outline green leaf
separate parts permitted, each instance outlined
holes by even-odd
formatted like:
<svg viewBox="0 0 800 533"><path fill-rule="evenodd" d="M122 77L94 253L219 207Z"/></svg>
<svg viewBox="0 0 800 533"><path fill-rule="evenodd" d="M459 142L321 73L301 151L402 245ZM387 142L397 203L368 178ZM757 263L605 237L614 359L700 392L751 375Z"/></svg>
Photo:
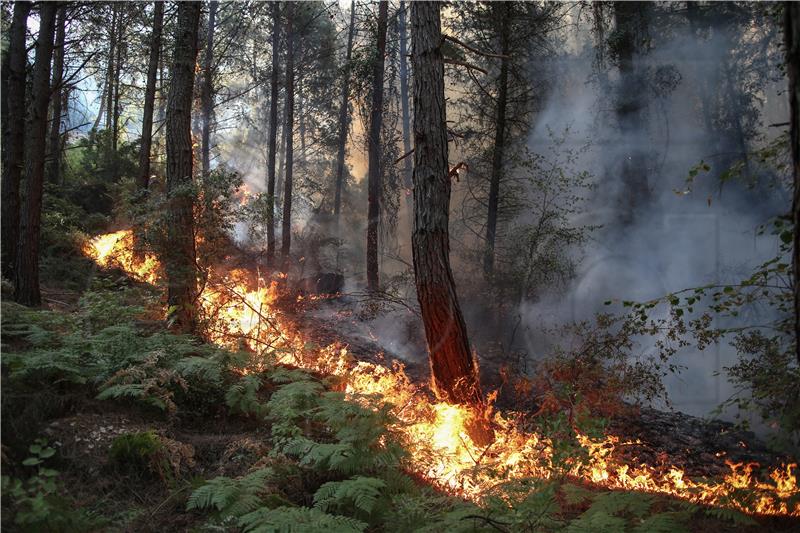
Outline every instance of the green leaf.
<svg viewBox="0 0 800 533"><path fill-rule="evenodd" d="M52 457L55 453L55 449L48 447L43 449L39 455L40 458L47 458Z"/></svg>
<svg viewBox="0 0 800 533"><path fill-rule="evenodd" d="M40 464L44 462L40 459L35 457L30 457L25 459L22 463L25 466L35 466Z"/></svg>

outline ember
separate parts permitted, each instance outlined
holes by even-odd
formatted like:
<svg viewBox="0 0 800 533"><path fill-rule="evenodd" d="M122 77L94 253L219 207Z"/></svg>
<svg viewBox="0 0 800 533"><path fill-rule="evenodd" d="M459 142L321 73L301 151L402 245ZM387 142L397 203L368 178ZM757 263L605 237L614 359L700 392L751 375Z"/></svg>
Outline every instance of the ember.
<svg viewBox="0 0 800 533"><path fill-rule="evenodd" d="M617 436L609 435L598 441L581 434L578 439L588 458L573 458L563 467L553 459L553 444L546 437L523 430L520 414L494 412L495 441L486 447L476 446L466 429L476 415L469 408L434 400L428 388L411 382L400 363L390 367L354 360L343 345L333 344L320 348L311 347L295 325L277 310L278 283L268 283L241 269L224 273L212 272L200 298L208 340L233 348L242 343L250 350L277 358L278 362L344 378L347 392L356 395L377 395L394 406L394 414L400 422L393 429L402 435L411 454L413 469L441 488L478 502L489 488L509 479L529 477L547 478L565 473L572 477L605 487L666 494L701 504L731 507L752 514L800 516L796 464L790 464L758 476L755 464L727 463L731 471L720 480L691 480L679 468L624 464L615 451L622 444ZM139 258L133 253L132 231L120 231L94 238L84 251L101 266L122 268L138 281L155 282L161 276L158 261L149 255ZM751 501L737 500L737 492L745 488L756 497Z"/></svg>

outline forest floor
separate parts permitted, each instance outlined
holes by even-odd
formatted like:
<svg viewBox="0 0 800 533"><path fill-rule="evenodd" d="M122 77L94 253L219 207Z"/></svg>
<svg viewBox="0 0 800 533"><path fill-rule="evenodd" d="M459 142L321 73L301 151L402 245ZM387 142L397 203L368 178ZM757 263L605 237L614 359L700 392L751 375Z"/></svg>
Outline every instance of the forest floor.
<svg viewBox="0 0 800 533"><path fill-rule="evenodd" d="M3 476L28 484L15 494L4 478L2 525L6 531L233 531L241 527L218 506L210 512L187 508L187 499L204 481L222 476L238 480L260 468L290 463L289 474L280 480L279 505L313 506L316 491L329 476L304 467L301 461L276 454L272 423L266 418L235 411L224 404L225 390L215 390L193 397L190 382L187 395L192 397L172 410L161 410L123 396L111 401L97 399L97 384L27 372L23 378L14 377L19 367L11 368L3 361L3 441L2 450ZM618 420L616 426L628 438L639 438L643 443L625 452L637 460L674 462L692 473L713 474L722 469L724 456L737 461L778 462L752 435L734 432L728 424L708 422L679 414L644 410L634 419ZM283 312L320 345L334 340L348 345L354 358L375 361L382 350L354 315L354 303L345 298L298 302L294 297L284 300ZM82 328L89 319L79 308L81 293L52 285L44 292L48 313L36 327L19 328L23 321L36 321L9 304L3 304L3 351L21 355L38 350L34 337L58 322L57 316L77 315ZM734 515L694 513L676 531L798 531L800 520L778 517L755 517L741 520ZM162 461L156 464L148 456L123 457L114 449L121 436L154 434ZM529 530L598 531L576 522L590 507L589 501L565 503L559 496L558 524ZM35 485L44 473L35 474L36 463L24 462L37 438L56 453L45 461L57 477L57 490ZM461 531L516 531L486 517L468 515L457 522ZM125 292L128 304L135 304L138 293L126 294L131 282L107 273L103 290ZM427 380L425 360L408 361L403 361L412 380ZM646 517L625 515L625 522L611 524L623 531L640 531ZM368 531L411 531L417 528L363 520ZM136 325L141 335L164 334L163 326L146 322ZM332 527L296 522L294 531L338 530ZM267 381L257 396L266 401L281 383ZM451 498L412 476L430 498ZM432 522L426 531L457 530L443 522ZM286 524L263 525L258 531L290 531ZM597 494L609 492L580 482L581 488ZM79 331L57 330L60 334L85 335ZM310 420L299 421L298 428L316 424ZM164 384L156 373L154 389ZM49 503L37 509L36 497ZM655 507L667 510L669 502ZM395 357L389 352L382 361Z"/></svg>

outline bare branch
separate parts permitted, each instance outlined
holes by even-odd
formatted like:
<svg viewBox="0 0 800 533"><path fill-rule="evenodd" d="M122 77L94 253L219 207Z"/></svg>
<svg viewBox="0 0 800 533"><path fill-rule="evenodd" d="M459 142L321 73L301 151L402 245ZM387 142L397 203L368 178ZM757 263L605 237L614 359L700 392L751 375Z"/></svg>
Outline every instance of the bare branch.
<svg viewBox="0 0 800 533"><path fill-rule="evenodd" d="M493 58L506 59L510 59L510 56L506 55L491 53L482 51L473 47L454 37L450 35L443 34L443 39L449 40L454 43L459 45L468 50L476 54L486 57Z"/></svg>
<svg viewBox="0 0 800 533"><path fill-rule="evenodd" d="M467 67L465 68L476 70L486 75L489 73L484 69L475 65L465 62L449 58L445 58L443 61L444 63L453 65Z"/></svg>

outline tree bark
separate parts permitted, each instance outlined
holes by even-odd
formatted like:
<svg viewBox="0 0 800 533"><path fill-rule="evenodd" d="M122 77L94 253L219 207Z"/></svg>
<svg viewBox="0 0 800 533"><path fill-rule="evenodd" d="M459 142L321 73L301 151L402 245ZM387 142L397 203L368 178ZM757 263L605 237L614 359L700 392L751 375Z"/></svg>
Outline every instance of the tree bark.
<svg viewBox="0 0 800 533"><path fill-rule="evenodd" d="M51 98L52 108L52 117L48 145L48 160L46 168L46 175L49 182L55 184L60 183L61 165L61 145L62 107L62 93L66 90L62 86L63 80L65 45L66 7L62 6L58 9L56 27L52 74Z"/></svg>
<svg viewBox="0 0 800 533"><path fill-rule="evenodd" d="M344 177L344 170L346 151L346 141L349 129L349 97L350 79L352 68L351 64L354 34L355 30L355 19L356 7L355 0L351 1L351 13L347 47L339 113L339 129L337 161L335 180L334 215L337 231L340 217Z"/></svg>
<svg viewBox="0 0 800 533"><path fill-rule="evenodd" d="M201 149L202 165L202 172L204 177L208 176L210 169L210 126L212 118L213 108L213 52L214 34L216 22L216 15L218 4L216 0L209 1L209 14L207 31L203 75L203 83L201 99L202 103Z"/></svg>
<svg viewBox="0 0 800 533"><path fill-rule="evenodd" d="M25 103L26 81L26 39L27 20L31 7L31 2L15 2L12 23L9 32L7 98L8 113L7 134L3 142L5 150L5 157L2 174L2 206L0 212L2 231L2 273L5 278L12 279L16 261L17 244L19 239L20 211L20 186L25 150Z"/></svg>
<svg viewBox="0 0 800 533"><path fill-rule="evenodd" d="M399 68L402 123L403 149L403 154L408 154L411 150L411 138L410 115L407 59L408 51L407 47L406 8L405 2L401 0L398 14L400 50L400 59ZM406 192L406 196L409 207L413 207L412 202L413 197L410 193L413 187L412 178L412 158L406 157L404 160L403 177L403 181Z"/></svg>
<svg viewBox="0 0 800 533"><path fill-rule="evenodd" d="M306 163L306 133L305 118L303 84L303 69L299 67L296 82L296 92L298 123L298 130L300 142L300 152L298 162L302 170ZM302 58L302 53L300 53L300 46L295 53Z"/></svg>
<svg viewBox="0 0 800 533"><path fill-rule="evenodd" d="M794 226L792 258L793 268L794 314L794 332L796 356L800 364L800 281L800 226L800 4L793 2L786 2L784 6L785 14L785 36L787 55L786 65L789 82L790 120L790 134L791 154L794 184L792 210L792 219Z"/></svg>
<svg viewBox="0 0 800 533"><path fill-rule="evenodd" d="M293 177L293 143L294 121L294 37L293 28L294 2L288 2L286 6L287 14L286 26L287 30L286 87L285 121L286 151L285 155L286 165L286 170L284 182L284 195L282 229L282 257L284 268L288 265L291 243L291 220Z"/></svg>
<svg viewBox="0 0 800 533"><path fill-rule="evenodd" d="M632 2L618 1L613 4L618 37L616 47L620 77L617 89L615 108L619 130L622 137L621 142L624 146L630 146L640 140L644 126L643 114L645 105L642 89L644 82L641 70L636 63L636 56L642 53L642 45L647 28L646 21L649 6L647 2ZM647 176L646 155L642 149L634 146L627 149L620 156L620 173L623 184L623 192L620 202L621 223L630 224L638 210L649 201L650 191Z"/></svg>
<svg viewBox="0 0 800 533"><path fill-rule="evenodd" d="M499 189L503 171L508 90L509 55L511 11L511 3L506 2L491 4L495 15L500 21L500 38L502 58L499 77L497 82L498 92L493 153L488 204L486 235L486 246L484 258L484 272L487 278L492 277L494 266L494 255L497 225L499 201Z"/></svg>
<svg viewBox="0 0 800 533"><path fill-rule="evenodd" d="M278 167L276 179L276 192L275 196L277 205L282 205L283 199L283 186L285 179L286 133L286 112L285 101L283 106L281 108L279 122L281 124L281 128L278 147ZM285 79L284 81L284 89L285 87Z"/></svg>
<svg viewBox="0 0 800 533"><path fill-rule="evenodd" d="M482 401L476 364L471 352L464 320L459 305L449 260L449 205L451 186L449 178L443 59L441 48L440 7L437 2L419 2L411 3L412 48L415 160L413 177L414 187L414 224L412 242L415 282L429 350L434 389L440 398L453 403L481 405Z"/></svg>
<svg viewBox="0 0 800 533"><path fill-rule="evenodd" d="M169 220L166 229L166 241L163 251L165 268L168 285L168 301L173 328L179 332L188 333L194 332L196 325L195 311L196 291L196 263L193 212L193 195L191 188L193 177L193 157L191 127L191 117L201 2L179 2L172 71L166 114L167 128L166 141L167 163L167 185Z"/></svg>
<svg viewBox="0 0 800 533"><path fill-rule="evenodd" d="M109 42L108 59L106 77L106 87L104 91L104 95L106 99L105 104L106 108L105 113L105 129L111 129L113 121L113 101L114 71L115 73L114 61L116 53L117 37L117 24L118 4L111 5L112 13L111 27L109 29ZM111 139L109 137L109 144Z"/></svg>
<svg viewBox="0 0 800 533"><path fill-rule="evenodd" d="M366 256L367 285L369 291L377 291L379 287L378 234L380 222L381 200L381 144L380 140L383 114L383 89L388 11L388 0L380 0L379 5L377 27L377 47L376 56L373 61L372 84L372 102L368 143L368 210Z"/></svg>
<svg viewBox="0 0 800 533"><path fill-rule="evenodd" d="M56 12L59 6L53 2L40 3L39 31L36 42L35 62L33 67L32 92L29 119L26 125L26 193L20 220L20 233L17 248L17 258L14 274L14 290L15 300L23 305L35 306L41 303L39 280L39 251L41 216L45 163L45 151L48 120L48 106L50 98L50 73Z"/></svg>
<svg viewBox="0 0 800 533"><path fill-rule="evenodd" d="M123 11L127 7L123 4L119 3L115 4L116 16L116 37L113 88L113 114L112 119L111 142L113 166L113 175L115 179L118 177L118 160L117 155L120 129L119 122L121 111L120 99L121 95L121 80L124 27L122 23L123 15Z"/></svg>
<svg viewBox="0 0 800 533"><path fill-rule="evenodd" d="M138 187L142 194L146 194L149 186L150 174L150 162L152 142L152 134L153 118L157 78L163 26L164 3L160 1L155 1L154 8L153 29L150 41L147 77L144 101L141 141L139 160L139 173L137 181Z"/></svg>
<svg viewBox="0 0 800 533"><path fill-rule="evenodd" d="M275 206L276 153L278 117L279 68L280 22L280 4L276 1L272 6L273 23L272 44L272 62L270 92L269 129L267 170L267 199L268 203L267 212L267 261L270 266L274 266L275 250L275 230L274 226Z"/></svg>

